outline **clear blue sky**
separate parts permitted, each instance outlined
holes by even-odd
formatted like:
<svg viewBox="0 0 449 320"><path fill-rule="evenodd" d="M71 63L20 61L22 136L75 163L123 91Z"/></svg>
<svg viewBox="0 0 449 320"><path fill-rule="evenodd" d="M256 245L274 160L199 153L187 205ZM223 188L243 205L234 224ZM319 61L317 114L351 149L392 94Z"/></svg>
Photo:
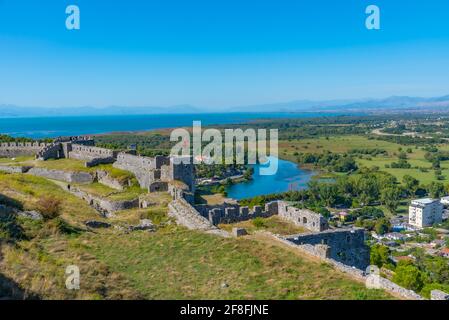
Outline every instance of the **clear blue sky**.
<svg viewBox="0 0 449 320"><path fill-rule="evenodd" d="M429 96L449 94L449 1L445 0L254 0L69 0L24 1L20 0L0 0L0 104L13 104L31 106L105 106L109 105L162 106L185 104L216 108L230 106L312 99L316 100L404 95ZM370 31L365 28L365 9L370 3L380 6L382 31ZM65 27L65 7L76 3L81 9L81 31L68 31Z"/></svg>

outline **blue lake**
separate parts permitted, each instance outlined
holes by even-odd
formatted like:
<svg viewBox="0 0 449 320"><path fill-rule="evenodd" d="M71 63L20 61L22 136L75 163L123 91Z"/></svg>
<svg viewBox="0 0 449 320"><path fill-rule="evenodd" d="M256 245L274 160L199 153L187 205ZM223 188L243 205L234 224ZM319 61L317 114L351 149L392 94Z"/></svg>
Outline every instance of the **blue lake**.
<svg viewBox="0 0 449 320"><path fill-rule="evenodd" d="M337 113L279 113L214 113L192 114L168 114L146 115L113 115L91 116L70 116L48 117L30 117L0 118L0 134L7 134L16 137L45 138L49 138L61 136L70 136L96 134L115 132L141 131L165 128L191 127L194 121L202 121L202 125L215 125L245 123L252 120L261 119L298 118L306 118L332 116L341 115Z"/></svg>
<svg viewBox="0 0 449 320"><path fill-rule="evenodd" d="M255 170L254 171L253 180L247 182L235 184L231 186L227 189L228 197L238 200L249 198L261 195L266 195L276 193L285 192L291 190L298 190L307 188L307 184L315 174L313 171L300 169L295 163L279 159L277 173L273 175L260 175L259 169L265 165L258 164L253 166Z"/></svg>

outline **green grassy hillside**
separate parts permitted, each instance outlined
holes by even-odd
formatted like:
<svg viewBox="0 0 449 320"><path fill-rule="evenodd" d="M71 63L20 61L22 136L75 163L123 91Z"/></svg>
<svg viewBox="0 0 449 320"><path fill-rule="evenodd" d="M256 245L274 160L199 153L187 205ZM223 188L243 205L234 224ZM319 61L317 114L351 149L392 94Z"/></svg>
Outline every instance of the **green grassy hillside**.
<svg viewBox="0 0 449 320"><path fill-rule="evenodd" d="M61 217L46 221L32 221L28 219L8 216L2 216L0 220L1 247L0 272L0 287L14 289L16 297L35 297L46 299L244 299L385 299L392 298L383 292L366 289L363 283L359 283L327 265L305 257L290 249L263 237L251 236L246 238L228 239L187 230L172 223L166 215L169 196L161 194L154 197L157 202L154 207L143 210L130 210L118 213L110 222L115 224L136 223L142 218L150 218L159 226L156 233L140 232L127 233L114 228L94 231L86 229L83 223L87 219L104 220L83 201L64 191L54 183L41 178L15 174L11 175L0 174L0 194L6 195L0 201L34 210L39 197L52 196L61 202ZM65 288L65 268L69 265L78 265L81 272L81 290L71 292Z"/></svg>

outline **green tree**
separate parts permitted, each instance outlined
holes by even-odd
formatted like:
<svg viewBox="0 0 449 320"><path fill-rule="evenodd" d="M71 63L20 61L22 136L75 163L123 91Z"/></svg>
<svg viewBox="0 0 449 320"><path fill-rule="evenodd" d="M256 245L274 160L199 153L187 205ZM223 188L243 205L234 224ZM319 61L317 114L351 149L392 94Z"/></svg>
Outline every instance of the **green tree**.
<svg viewBox="0 0 449 320"><path fill-rule="evenodd" d="M424 270L428 273L430 278L433 282L440 283L448 284L449 286L449 266L445 258L441 257L433 257L427 259L423 262L424 266Z"/></svg>
<svg viewBox="0 0 449 320"><path fill-rule="evenodd" d="M320 197L328 208L334 205L336 201L338 194L338 189L336 185L334 184L327 183L323 183L319 185L319 189L318 190Z"/></svg>
<svg viewBox="0 0 449 320"><path fill-rule="evenodd" d="M384 204L390 212L394 213L399 205L399 203L402 193L401 189L395 186L391 186L381 190L381 200L382 204Z"/></svg>
<svg viewBox="0 0 449 320"><path fill-rule="evenodd" d="M391 224L389 220L385 218L382 218L378 220L375 225L375 230L377 234L382 235L386 233L390 230L391 226Z"/></svg>
<svg viewBox="0 0 449 320"><path fill-rule="evenodd" d="M408 265L400 265L396 268L395 273L393 277L393 282L394 282L403 287L418 292L422 289L425 283L425 277L422 273L416 266L410 264Z"/></svg>
<svg viewBox="0 0 449 320"><path fill-rule="evenodd" d="M433 182L427 187L427 191L430 197L435 198L439 198L445 195L446 193L445 188L443 184L439 182Z"/></svg>
<svg viewBox="0 0 449 320"><path fill-rule="evenodd" d="M388 264L389 262L390 251L389 248L383 245L375 245L371 247L370 260L371 265L375 265L379 267L380 268L384 265Z"/></svg>
<svg viewBox="0 0 449 320"><path fill-rule="evenodd" d="M409 175L405 175L403 178L403 182L404 184L408 195L412 196L415 195L417 190L418 190L420 183L417 179Z"/></svg>

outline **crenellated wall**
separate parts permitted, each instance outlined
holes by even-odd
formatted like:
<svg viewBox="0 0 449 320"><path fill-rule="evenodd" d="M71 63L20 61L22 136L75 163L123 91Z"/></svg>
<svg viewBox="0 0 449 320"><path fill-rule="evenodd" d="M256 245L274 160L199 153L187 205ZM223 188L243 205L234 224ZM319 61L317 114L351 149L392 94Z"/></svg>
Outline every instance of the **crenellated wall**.
<svg viewBox="0 0 449 320"><path fill-rule="evenodd" d="M55 139L53 143L47 145L36 153L36 158L44 161L50 159L54 159L69 158L70 154L74 147L93 146L95 142L89 137L66 137Z"/></svg>
<svg viewBox="0 0 449 320"><path fill-rule="evenodd" d="M282 201L278 201L278 212L279 216L294 223L294 224L299 226L304 227L312 231L319 232L328 229L328 223L326 219L321 215L309 210L305 209L299 209L289 205L288 203Z"/></svg>
<svg viewBox="0 0 449 320"><path fill-rule="evenodd" d="M250 220L259 217L266 218L277 214L277 201L266 204L264 208L260 206L254 206L253 210L251 210L247 207L242 207L237 204L231 204L227 203L219 205L196 205L195 208L201 215L209 220L213 225L233 223L243 221Z"/></svg>
<svg viewBox="0 0 449 320"><path fill-rule="evenodd" d="M97 158L116 158L118 153L119 152L108 149L91 146L87 146L78 144L72 144L71 150L69 153L69 158L84 160L87 160Z"/></svg>
<svg viewBox="0 0 449 320"><path fill-rule="evenodd" d="M253 219L257 217L268 217L276 215L297 225L315 232L319 232L328 229L328 224L326 219L321 215L312 211L303 209L298 209L288 205L285 201L273 201L265 205L265 207L255 206L252 211L247 207L241 207L237 204L226 203L219 205L196 205L195 207L201 215L207 218L215 225L223 223L233 223Z"/></svg>
<svg viewBox="0 0 449 320"><path fill-rule="evenodd" d="M113 150L86 145L78 144L72 144L70 145L64 143L61 145L65 146L67 145L68 153L68 158L80 160L86 161L85 162L86 167L91 167L96 166L100 164L104 164L115 163L118 153L119 152Z"/></svg>
<svg viewBox="0 0 449 320"><path fill-rule="evenodd" d="M0 143L0 157L5 157L12 158L22 156L34 156L49 144L44 143L34 142L23 143L13 142L7 143Z"/></svg>

